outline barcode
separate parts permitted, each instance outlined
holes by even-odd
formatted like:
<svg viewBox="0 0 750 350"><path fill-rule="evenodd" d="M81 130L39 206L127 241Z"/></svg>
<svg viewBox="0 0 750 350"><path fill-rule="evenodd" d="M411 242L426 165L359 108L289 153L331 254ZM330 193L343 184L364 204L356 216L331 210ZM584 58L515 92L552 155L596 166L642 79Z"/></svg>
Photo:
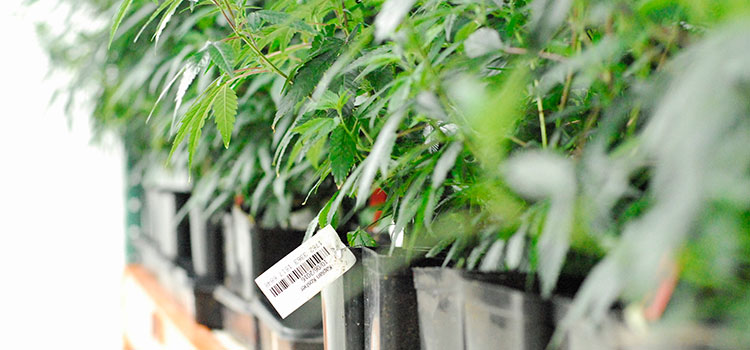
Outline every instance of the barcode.
<svg viewBox="0 0 750 350"><path fill-rule="evenodd" d="M318 251L293 270L284 278L269 289L273 296L277 296L316 266L314 265L320 264L330 254L326 247L322 247L322 250Z"/></svg>

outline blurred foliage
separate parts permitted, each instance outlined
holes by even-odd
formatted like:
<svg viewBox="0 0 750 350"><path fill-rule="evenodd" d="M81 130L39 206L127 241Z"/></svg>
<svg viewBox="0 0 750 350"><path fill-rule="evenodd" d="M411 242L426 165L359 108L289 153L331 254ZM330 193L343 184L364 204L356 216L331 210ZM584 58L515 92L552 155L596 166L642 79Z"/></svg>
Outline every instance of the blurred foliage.
<svg viewBox="0 0 750 350"><path fill-rule="evenodd" d="M266 225L287 224L292 212L304 208L312 218L306 235L328 224L349 232L350 245L370 245L403 235L405 247L428 246L432 255L446 253L445 265L489 271L512 269L538 274L544 296L551 295L561 272L588 275L569 317L601 319L615 301L644 304L674 266L681 276L678 288L676 305L690 305L695 318L744 328L750 303L747 271L750 224L750 146L747 112L750 47L749 5L746 1L676 0L453 0L361 0L257 1L243 0L86 1L93 12L112 15L112 27L69 40L47 33L52 61L78 70L68 96L94 86L96 129L118 131L134 155L189 168L195 179L195 202L213 213L237 195ZM375 208L366 204L377 188L388 194Z"/></svg>

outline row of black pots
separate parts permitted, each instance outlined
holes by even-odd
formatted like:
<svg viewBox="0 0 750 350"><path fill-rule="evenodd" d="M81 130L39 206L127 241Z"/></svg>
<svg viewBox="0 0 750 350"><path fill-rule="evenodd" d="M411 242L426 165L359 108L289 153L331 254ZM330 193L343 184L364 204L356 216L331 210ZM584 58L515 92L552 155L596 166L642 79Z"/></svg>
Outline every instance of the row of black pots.
<svg viewBox="0 0 750 350"><path fill-rule="evenodd" d="M320 296L314 298L283 320L276 313L254 283L254 279L301 243L304 232L279 229L264 229L255 224L250 216L237 207L205 217L202 211L187 207L190 193L173 187L144 186L141 215L141 233L130 239L139 261L156 275L159 281L198 322L211 328L222 328L250 348L265 349L323 349Z"/></svg>
<svg viewBox="0 0 750 350"><path fill-rule="evenodd" d="M225 274L224 284L216 289L214 295L223 306L224 329L251 348L264 349L323 349L323 338L320 296L316 296L282 320L253 280L300 245L305 232L292 229L270 229L262 228L253 221L252 217L235 205L229 213L223 214L223 223L225 242L224 254Z"/></svg>
<svg viewBox="0 0 750 350"><path fill-rule="evenodd" d="M570 299L562 295L545 301L536 293L528 291L527 276L509 273L480 273L435 267L440 261L426 259L407 260L405 252L397 248L392 256L378 249L350 248L357 258L355 266L320 294L311 300L285 319L281 320L255 284L254 279L300 244L303 236L301 231L259 228L248 215L238 208L205 219L200 212L181 210L187 201L187 193L170 189L146 187L144 191L143 233L132 240L140 259L201 323L213 328L223 328L249 347L259 349L325 349L336 350L385 349L545 349L556 327L568 311ZM661 343L655 347L638 342L614 314L602 325L575 324L570 328L559 348L564 350L667 349L712 349L701 345Z"/></svg>
<svg viewBox="0 0 750 350"><path fill-rule="evenodd" d="M357 263L339 279L322 291L326 349L331 350L396 349L420 349L420 326L417 314L417 295L412 275L412 266L437 266L438 260L421 258L409 259L405 250L397 249L390 255L388 249L350 248L357 258Z"/></svg>
<svg viewBox="0 0 750 350"><path fill-rule="evenodd" d="M141 264L153 273L162 285L173 295L180 305L200 323L212 328L221 328L221 307L213 298L213 288L223 280L223 267L212 257L221 256L222 242L221 227L215 222L204 218L196 211L188 211L186 205L190 195L188 191L154 185L144 186L142 199L141 227L136 235L131 232L130 241Z"/></svg>

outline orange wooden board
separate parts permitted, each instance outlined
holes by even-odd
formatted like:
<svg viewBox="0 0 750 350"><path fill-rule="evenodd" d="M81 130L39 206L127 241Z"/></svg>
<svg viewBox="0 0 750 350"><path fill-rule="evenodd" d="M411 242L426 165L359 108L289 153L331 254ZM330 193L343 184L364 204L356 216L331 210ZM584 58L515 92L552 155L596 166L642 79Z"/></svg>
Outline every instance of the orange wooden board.
<svg viewBox="0 0 750 350"><path fill-rule="evenodd" d="M152 274L141 266L137 265L128 265L125 270L123 280L123 315L124 335L127 345L136 350L144 349L219 350L224 348L207 327L197 324L187 311L177 303L171 295L163 288Z"/></svg>

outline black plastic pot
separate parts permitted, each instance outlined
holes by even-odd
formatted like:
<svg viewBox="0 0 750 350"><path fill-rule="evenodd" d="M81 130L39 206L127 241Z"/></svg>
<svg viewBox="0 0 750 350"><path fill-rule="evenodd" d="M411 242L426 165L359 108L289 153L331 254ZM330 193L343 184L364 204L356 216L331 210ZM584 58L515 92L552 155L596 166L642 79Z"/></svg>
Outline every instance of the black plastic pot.
<svg viewBox="0 0 750 350"><path fill-rule="evenodd" d="M304 236L304 232L291 230L277 229L264 229L257 226L248 215L235 206L231 213L225 216L223 220L225 231L225 269L224 284L226 290L247 303L258 304L253 309L254 315L260 319L262 323L272 319L274 324L280 325L282 338L288 334L293 339L299 334L306 334L307 338L319 339L322 345L322 327L321 300L319 295L314 297L294 312L282 320L254 282L256 278L300 245Z"/></svg>
<svg viewBox="0 0 750 350"><path fill-rule="evenodd" d="M415 269L415 279L419 297L420 319L423 349L442 349L449 348L462 349L543 350L548 344L555 327L551 302L543 300L538 294L524 292L528 283L525 275L510 273L477 273L447 269L429 268L427 269Z"/></svg>
<svg viewBox="0 0 750 350"><path fill-rule="evenodd" d="M274 311L268 309L267 305L256 298L248 300L236 294L225 287L221 286L214 291L214 297L224 306L222 312L223 316L224 330L233 336L251 349L270 350L274 349L314 350L323 349L323 339L322 330L307 326L305 320L309 320L311 316L315 317L316 311L308 306L313 304L307 304L293 313L282 322ZM320 314L319 308L316 315ZM318 307L320 302L318 296Z"/></svg>
<svg viewBox="0 0 750 350"><path fill-rule="evenodd" d="M145 233L153 239L163 255L188 271L192 274L193 270L192 263L192 255L190 239L190 226L186 215L178 216L178 212L187 203L190 193L155 187L145 188L145 214L143 218L145 222L143 226Z"/></svg>
<svg viewBox="0 0 750 350"><path fill-rule="evenodd" d="M440 268L417 268L413 269L415 288L417 293L422 349L428 350L437 349L465 349L464 338L463 289L461 284L463 280L457 270Z"/></svg>
<svg viewBox="0 0 750 350"><path fill-rule="evenodd" d="M406 252L398 248L393 255L389 256L367 248L363 248L362 257L364 277L364 305L365 349L371 350L384 349L418 349L420 345L420 336L416 292L411 267L435 264L436 261L421 259L408 262L406 258Z"/></svg>
<svg viewBox="0 0 750 350"><path fill-rule="evenodd" d="M232 291L246 299L259 298L266 300L253 280L301 244L305 232L278 228L274 229L259 228L248 214L237 207L232 207L231 214L224 218L225 236L225 285Z"/></svg>
<svg viewBox="0 0 750 350"><path fill-rule="evenodd" d="M412 266L425 266L438 264L440 260L420 258L408 261L404 249L396 249L393 255L387 255L388 247L378 250L367 248L350 248L357 258L357 263L339 279L323 290L326 335L326 349L333 350L419 349L420 345L416 292L411 270Z"/></svg>
<svg viewBox="0 0 750 350"><path fill-rule="evenodd" d="M326 287L321 293L324 323L324 337L327 350L365 350L364 291L362 253L362 248L349 248L356 258L356 263L343 276Z"/></svg>
<svg viewBox="0 0 750 350"><path fill-rule="evenodd" d="M221 214L214 215L210 217L206 218L204 213L196 207L189 211L190 235L190 246L192 266L197 282L206 285L211 285L222 284L224 279L224 246L222 229Z"/></svg>

